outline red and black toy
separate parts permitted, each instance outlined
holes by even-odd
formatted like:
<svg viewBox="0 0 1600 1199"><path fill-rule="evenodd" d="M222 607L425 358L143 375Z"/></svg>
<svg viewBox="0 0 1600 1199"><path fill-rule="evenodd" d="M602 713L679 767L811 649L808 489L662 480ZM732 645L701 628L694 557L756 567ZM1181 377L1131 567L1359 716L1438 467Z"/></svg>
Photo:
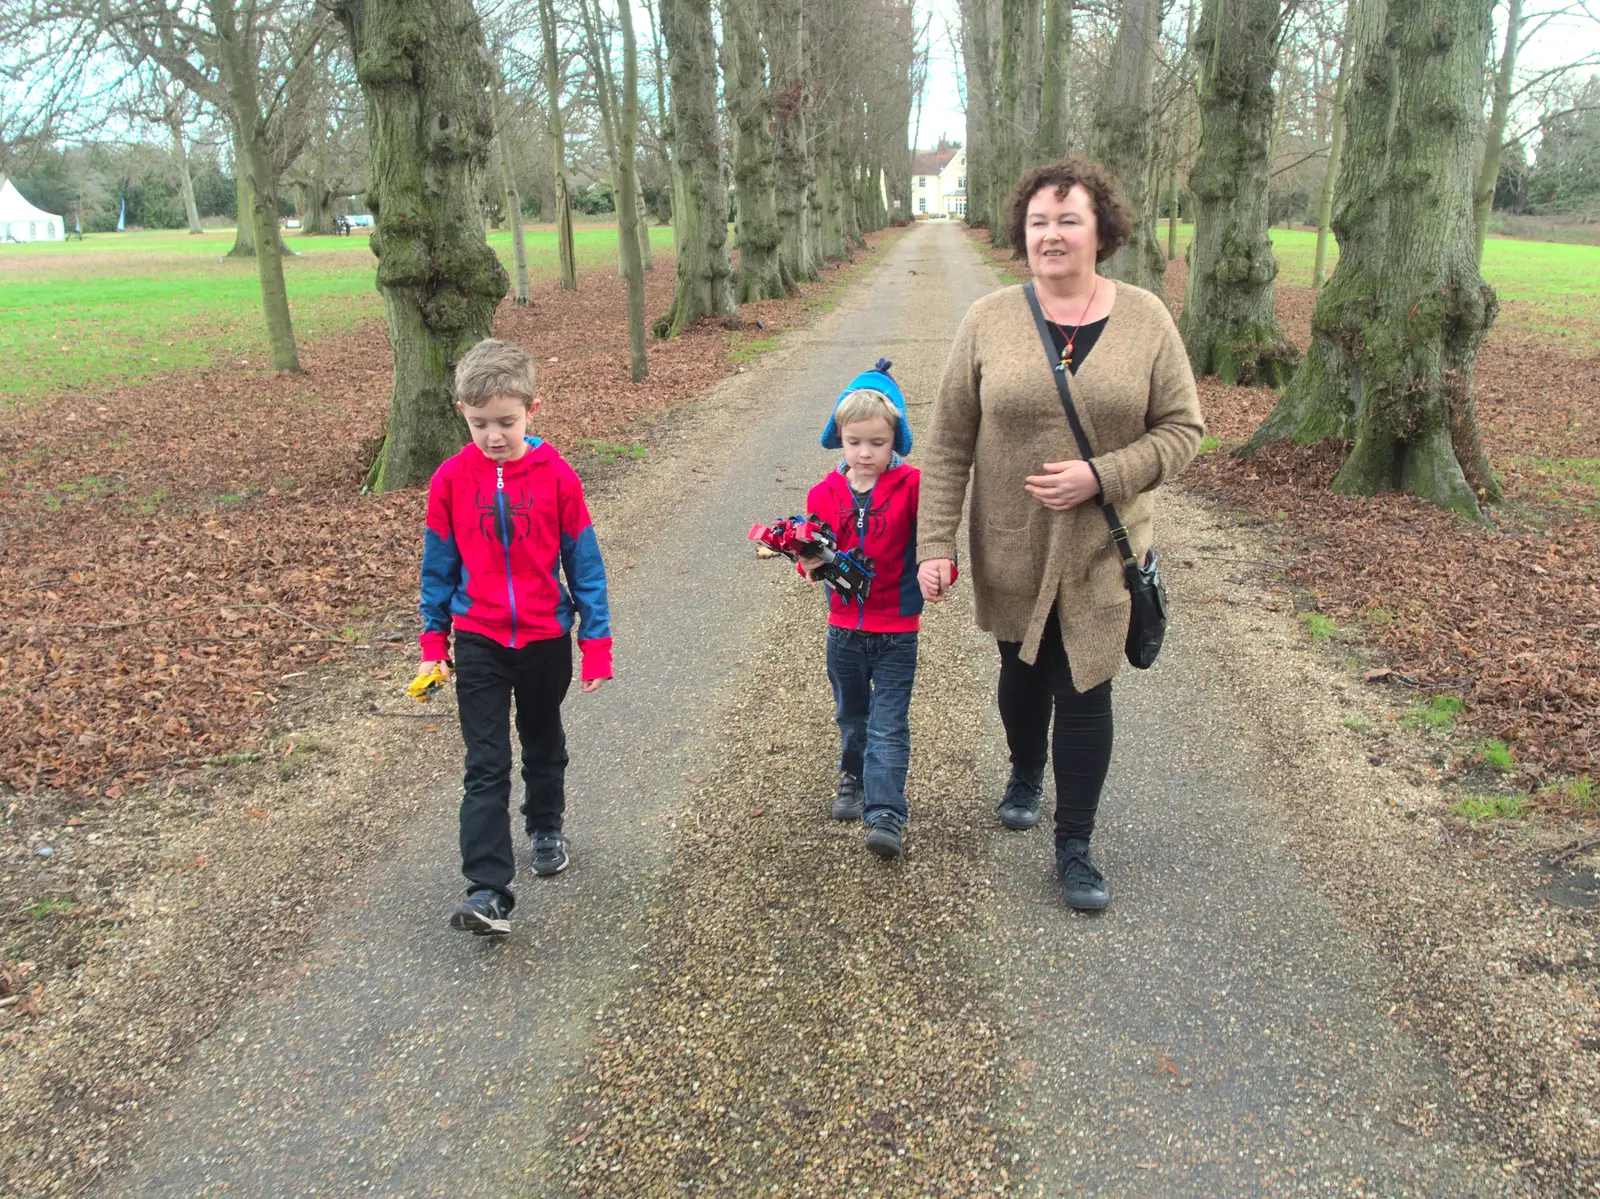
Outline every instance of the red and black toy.
<svg viewBox="0 0 1600 1199"><path fill-rule="evenodd" d="M811 576L824 583L845 601L866 601L874 573L872 559L862 557L856 548L841 554L837 549L837 540L830 526L814 515L804 516L797 515L772 522L770 526L754 524L748 538L758 543L758 554L761 547L797 562L802 558L820 559L822 564L811 571Z"/></svg>

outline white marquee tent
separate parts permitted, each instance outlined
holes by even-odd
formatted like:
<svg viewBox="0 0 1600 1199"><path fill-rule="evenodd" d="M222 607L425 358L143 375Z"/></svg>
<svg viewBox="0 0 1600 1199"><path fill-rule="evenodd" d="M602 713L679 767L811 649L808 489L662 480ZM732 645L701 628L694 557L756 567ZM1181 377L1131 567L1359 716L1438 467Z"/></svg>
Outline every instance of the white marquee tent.
<svg viewBox="0 0 1600 1199"><path fill-rule="evenodd" d="M65 240L65 220L60 216L45 212L31 205L16 189L10 181L0 182L0 243Z"/></svg>

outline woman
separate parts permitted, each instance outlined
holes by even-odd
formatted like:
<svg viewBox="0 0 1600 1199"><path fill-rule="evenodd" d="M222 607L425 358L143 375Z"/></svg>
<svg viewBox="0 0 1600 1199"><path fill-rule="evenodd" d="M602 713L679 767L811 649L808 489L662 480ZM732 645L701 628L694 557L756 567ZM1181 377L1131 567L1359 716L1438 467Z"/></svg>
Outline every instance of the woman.
<svg viewBox="0 0 1600 1199"><path fill-rule="evenodd" d="M1019 831L1037 825L1053 712L1057 872L1069 907L1098 911L1110 902L1106 885L1089 849L1112 747L1111 681L1122 663L1130 609L1124 576L1099 502L1114 504L1141 561L1152 542L1152 489L1176 475L1196 454L1204 429L1183 341L1160 297L1099 275L1096 267L1126 241L1134 225L1108 172L1078 156L1037 168L1023 176L1007 205L1008 232L1016 253L1026 256L1053 343L1047 354L1022 286L990 293L969 309L952 346L923 457L918 549L919 581L930 603L946 599L953 577L957 529L971 472L971 568L977 623L997 638L1001 661L998 703L1010 750L1011 775L999 807L1002 823ZM1072 399L1095 455L1082 460L1051 370L1067 371Z"/></svg>

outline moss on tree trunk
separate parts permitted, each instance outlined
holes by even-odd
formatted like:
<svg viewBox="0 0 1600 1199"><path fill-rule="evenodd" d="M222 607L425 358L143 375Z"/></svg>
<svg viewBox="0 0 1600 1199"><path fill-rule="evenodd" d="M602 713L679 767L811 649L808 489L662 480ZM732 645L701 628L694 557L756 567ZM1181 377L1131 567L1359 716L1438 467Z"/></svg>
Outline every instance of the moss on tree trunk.
<svg viewBox="0 0 1600 1199"><path fill-rule="evenodd" d="M725 87L730 123L734 131L733 176L738 198L736 233L739 257L734 296L738 304L784 297L780 257L781 236L777 212L775 147L772 129L774 115L766 81L767 67L760 40L755 0L721 0L723 47L728 69Z"/></svg>
<svg viewBox="0 0 1600 1199"><path fill-rule="evenodd" d="M366 105L371 182L366 199L377 224L370 243L378 259L377 280L388 314L394 381L384 446L368 484L381 492L425 483L439 464L464 443L466 429L453 407L454 364L474 343L490 335L495 308L508 289L507 274L485 242L478 204L493 127L489 104L490 65L470 0L342 0L336 10L350 37Z"/></svg>
<svg viewBox="0 0 1600 1199"><path fill-rule="evenodd" d="M659 336L672 337L702 317L715 316L737 324L728 241L728 198L722 175L716 97L716 52L709 0L663 0L661 20L668 54L675 160L679 167L674 209L677 262L675 294L671 310L655 324Z"/></svg>
<svg viewBox="0 0 1600 1199"><path fill-rule="evenodd" d="M1471 188L1481 122L1481 70L1489 33L1489 8L1466 0L1394 0L1360 7L1356 19L1346 115L1346 141L1331 225L1340 242L1341 257L1313 312L1312 346L1276 408L1244 449L1246 454L1279 437L1309 443L1331 437L1352 441L1349 455L1334 480L1335 490L1359 495L1401 489L1473 518L1501 494L1478 436L1471 386L1476 353L1498 309L1494 293L1479 274L1474 251Z"/></svg>
<svg viewBox="0 0 1600 1199"><path fill-rule="evenodd" d="M1269 154L1274 110L1273 78L1284 11L1281 0L1207 0L1193 41L1199 88L1200 143L1189 183L1195 202L1195 227L1185 301L1180 327L1195 375L1217 375L1224 383L1280 386L1291 377L1298 354L1279 329L1272 304L1277 267L1268 233Z"/></svg>

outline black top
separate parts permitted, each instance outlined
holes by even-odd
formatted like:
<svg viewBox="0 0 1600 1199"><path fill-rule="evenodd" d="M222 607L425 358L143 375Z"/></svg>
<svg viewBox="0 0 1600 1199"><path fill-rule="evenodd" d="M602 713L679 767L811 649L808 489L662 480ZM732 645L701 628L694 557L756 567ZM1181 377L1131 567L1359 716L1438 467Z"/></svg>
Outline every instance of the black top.
<svg viewBox="0 0 1600 1199"><path fill-rule="evenodd" d="M1068 368L1070 373L1075 374L1103 331L1109 316L1076 327L1077 332L1073 340L1072 360ZM1047 323L1058 363L1066 346L1068 337L1072 335L1073 326L1060 326L1047 319Z"/></svg>

